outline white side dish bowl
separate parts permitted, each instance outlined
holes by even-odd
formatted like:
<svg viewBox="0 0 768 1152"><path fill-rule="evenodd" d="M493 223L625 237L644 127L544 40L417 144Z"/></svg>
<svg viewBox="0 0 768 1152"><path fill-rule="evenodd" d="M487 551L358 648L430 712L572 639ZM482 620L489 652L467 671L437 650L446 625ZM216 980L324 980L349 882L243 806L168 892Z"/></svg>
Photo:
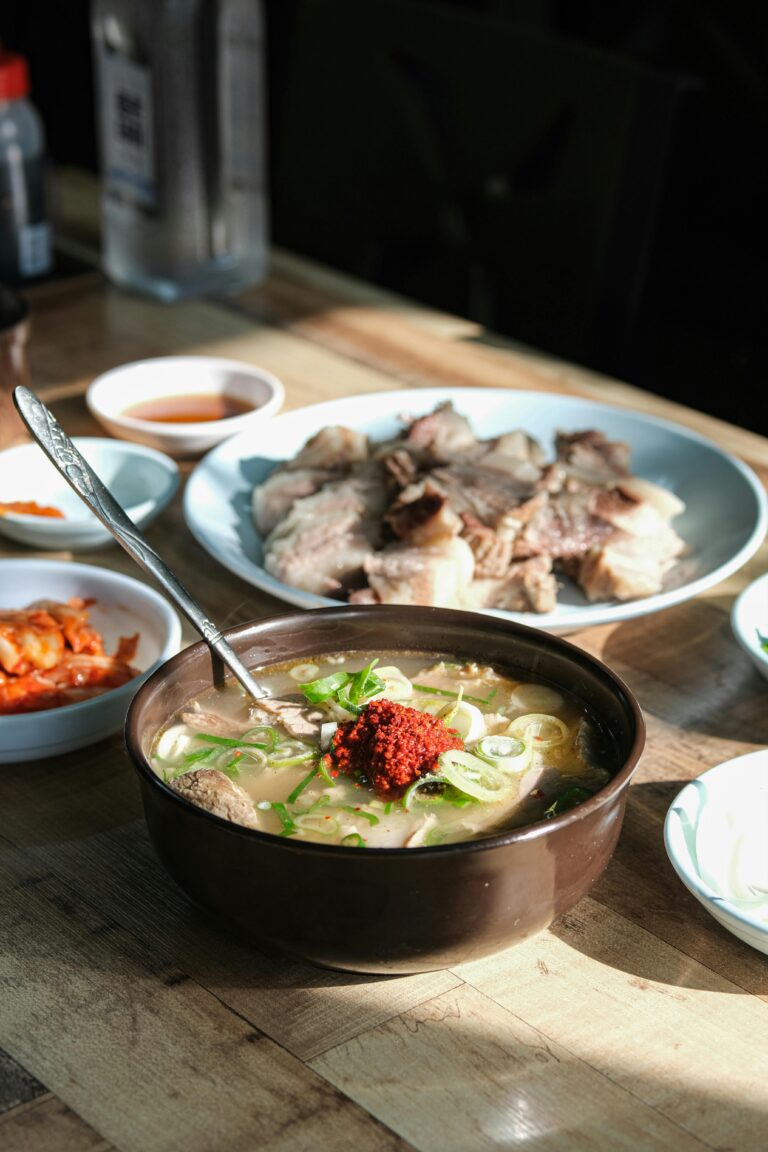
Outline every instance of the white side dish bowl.
<svg viewBox="0 0 768 1152"><path fill-rule="evenodd" d="M87 700L52 709L15 715L0 715L0 764L43 759L90 745L113 734L121 729L130 702L141 683L162 663L179 650L181 639L181 626L177 615L160 594L136 579L92 566L36 559L1 559L0 564L0 609L22 609L37 600L47 599L65 602L72 597L94 598L95 602L90 608L90 620L103 637L107 653L114 653L119 637L139 633L138 649L132 663L141 674L125 684Z"/></svg>
<svg viewBox="0 0 768 1152"><path fill-rule="evenodd" d="M737 641L748 655L759 672L768 680L768 652L761 642L761 637L768 639L768 572L748 585L738 597L733 607L731 615L732 630ZM766 824L768 827L768 813L766 813Z"/></svg>
<svg viewBox="0 0 768 1152"><path fill-rule="evenodd" d="M28 443L0 452L0 502L33 501L41 505L54 507L63 513L63 519L9 512L0 516L0 531L8 537L31 547L60 550L91 550L113 542L112 536L69 485L36 443ZM164 509L178 489L179 473L176 464L167 456L152 449L104 438L74 438L74 444L138 527L143 528Z"/></svg>
<svg viewBox="0 0 768 1152"><path fill-rule="evenodd" d="M129 363L108 371L91 382L86 394L86 402L92 414L114 436L148 445L176 457L199 455L227 438L244 431L256 432L283 405L284 389L280 380L268 371L247 363L221 358L198 356L174 356L155 358ZM126 414L126 409L135 405L176 396L212 395L231 397L253 407L244 413L223 419L190 423L177 423L136 418Z"/></svg>
<svg viewBox="0 0 768 1152"><path fill-rule="evenodd" d="M727 761L707 771L684 787L669 809L664 826L665 847L673 867L686 887L721 925L740 939L761 952L768 953L768 748Z"/></svg>

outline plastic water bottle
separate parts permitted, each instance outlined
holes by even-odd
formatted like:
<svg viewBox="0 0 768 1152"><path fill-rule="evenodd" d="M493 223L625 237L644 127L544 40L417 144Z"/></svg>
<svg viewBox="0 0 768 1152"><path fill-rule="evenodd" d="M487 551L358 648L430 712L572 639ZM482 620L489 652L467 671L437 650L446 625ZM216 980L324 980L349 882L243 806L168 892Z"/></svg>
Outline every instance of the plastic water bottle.
<svg viewBox="0 0 768 1152"><path fill-rule="evenodd" d="M29 83L27 64L24 57L3 51L0 47L0 282L19 284L47 273L51 266L51 238L46 212L45 180L46 164L44 131L38 114L28 99Z"/></svg>
<svg viewBox="0 0 768 1152"><path fill-rule="evenodd" d="M265 277L268 255L265 138L263 20L261 0L93 0L93 26L103 185L104 265L114 282L169 300L195 295L234 292Z"/></svg>

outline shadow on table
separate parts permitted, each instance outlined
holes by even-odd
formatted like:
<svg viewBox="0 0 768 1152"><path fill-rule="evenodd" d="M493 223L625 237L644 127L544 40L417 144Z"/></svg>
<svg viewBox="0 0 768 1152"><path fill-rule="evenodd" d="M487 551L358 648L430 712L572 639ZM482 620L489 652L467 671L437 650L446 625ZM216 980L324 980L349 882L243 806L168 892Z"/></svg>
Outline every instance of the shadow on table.
<svg viewBox="0 0 768 1152"><path fill-rule="evenodd" d="M557 938L600 963L622 970L642 981L725 992L768 994L768 969L763 955L723 929L685 888L669 862L662 839L666 812L688 779L677 779L668 781L641 783L630 788L625 819L618 846L607 870L592 889L589 902L584 902L559 919L550 930ZM593 916L587 912L593 902L600 907Z"/></svg>

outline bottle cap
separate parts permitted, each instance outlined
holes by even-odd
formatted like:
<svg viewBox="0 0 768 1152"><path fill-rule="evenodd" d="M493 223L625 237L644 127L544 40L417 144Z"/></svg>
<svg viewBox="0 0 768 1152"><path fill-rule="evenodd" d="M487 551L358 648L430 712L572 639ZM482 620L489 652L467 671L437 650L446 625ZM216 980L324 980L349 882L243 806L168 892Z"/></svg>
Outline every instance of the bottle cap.
<svg viewBox="0 0 768 1152"><path fill-rule="evenodd" d="M29 91L29 78L27 62L23 56L5 51L0 46L0 100L12 100L26 97Z"/></svg>

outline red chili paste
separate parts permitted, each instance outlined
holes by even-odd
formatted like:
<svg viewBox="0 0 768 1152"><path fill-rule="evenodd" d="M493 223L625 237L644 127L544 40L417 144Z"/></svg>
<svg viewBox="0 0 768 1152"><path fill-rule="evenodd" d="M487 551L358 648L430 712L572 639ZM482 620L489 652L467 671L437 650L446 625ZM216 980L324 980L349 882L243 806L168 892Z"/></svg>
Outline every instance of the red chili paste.
<svg viewBox="0 0 768 1152"><path fill-rule="evenodd" d="M414 780L437 769L438 756L444 751L463 748L463 743L454 730L447 728L441 719L413 708L384 699L370 702L358 718L339 725L333 737L333 758L336 766L348 775L367 777L379 798L386 801L400 797Z"/></svg>

